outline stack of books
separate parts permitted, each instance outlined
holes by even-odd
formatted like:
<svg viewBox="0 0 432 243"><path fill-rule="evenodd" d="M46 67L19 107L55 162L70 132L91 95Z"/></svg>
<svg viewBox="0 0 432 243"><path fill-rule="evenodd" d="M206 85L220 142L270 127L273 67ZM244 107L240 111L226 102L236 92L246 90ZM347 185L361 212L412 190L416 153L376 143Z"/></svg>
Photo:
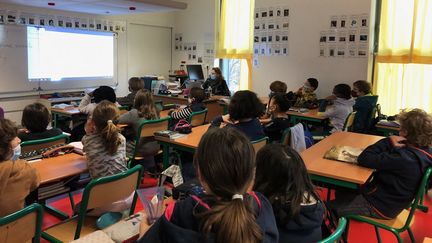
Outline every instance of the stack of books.
<svg viewBox="0 0 432 243"><path fill-rule="evenodd" d="M166 130L161 130L163 131L158 131L154 133L154 136L159 137L163 137L168 138L172 140L186 136L188 134L182 134L178 132L174 131Z"/></svg>

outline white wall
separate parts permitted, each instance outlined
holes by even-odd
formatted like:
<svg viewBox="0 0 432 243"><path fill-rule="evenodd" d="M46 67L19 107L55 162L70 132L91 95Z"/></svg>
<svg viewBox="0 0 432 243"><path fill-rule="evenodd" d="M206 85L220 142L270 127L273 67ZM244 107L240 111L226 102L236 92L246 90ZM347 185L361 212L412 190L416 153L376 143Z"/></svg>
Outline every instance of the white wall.
<svg viewBox="0 0 432 243"><path fill-rule="evenodd" d="M268 85L275 80L280 80L287 83L289 90L295 90L309 77L315 77L321 82L317 92L320 97L328 95L335 84L343 82L350 84L359 79L367 79L368 58L319 58L319 31L328 30L331 15L370 14L371 0L294 0L287 1L281 0L256 0L256 7L284 6L288 5L290 9L289 56L283 56L259 57L259 67L254 68L252 90L256 92L261 96L266 96L269 91ZM215 0L187 0L188 10L175 12L174 31L182 33L186 41L195 40L199 42L205 42L205 36L214 31L215 11ZM187 60L183 52L174 52L174 68L178 67L181 60Z"/></svg>
<svg viewBox="0 0 432 243"><path fill-rule="evenodd" d="M259 67L253 70L253 89L260 95L266 95L269 91L268 87L271 82L275 80L285 81L288 86L288 90L295 90L299 88L307 77L316 77L320 83L317 93L319 98L331 94L334 85L340 83L345 83L352 84L355 80L362 79L367 79L367 58L319 58L319 37L321 31L329 29L331 15L344 15L369 13L371 8L370 0L328 0L324 1L320 0L293 0L289 1L271 0L256 0L256 6L290 6L289 52L289 56L283 56L259 57Z"/></svg>
<svg viewBox="0 0 432 243"><path fill-rule="evenodd" d="M174 33L183 33L183 42L197 42L199 51L203 51L203 43L214 43L215 21L215 0L182 0L189 5L186 10L174 12ZM188 63L197 63L192 61L188 61L186 52L182 51L174 51L173 65L173 69L179 69L181 61L185 61ZM203 64L204 75L206 75L206 68Z"/></svg>

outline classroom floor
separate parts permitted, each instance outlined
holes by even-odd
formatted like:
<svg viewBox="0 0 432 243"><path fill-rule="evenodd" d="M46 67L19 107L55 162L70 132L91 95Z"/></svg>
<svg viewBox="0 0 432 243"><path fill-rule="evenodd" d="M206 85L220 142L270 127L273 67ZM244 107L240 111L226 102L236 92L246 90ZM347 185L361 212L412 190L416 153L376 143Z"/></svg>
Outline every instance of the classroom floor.
<svg viewBox="0 0 432 243"><path fill-rule="evenodd" d="M417 242L422 242L425 237L432 238L432 191L431 189L425 197L425 203L429 208L428 214L420 211L416 212L413 225L411 227ZM352 243L377 242L374 229L373 227L367 224L355 222L351 222L350 225L349 237L348 241ZM67 196L62 196L55 199L50 205L58 209L71 215L72 210ZM388 231L381 230L382 243L390 243L397 242L396 238ZM59 222L59 220L51 215L45 214L44 216L43 229ZM152 186L156 184L156 180L149 178L145 178L143 187ZM403 232L402 236L403 242L410 242L407 232ZM140 211L143 208L139 199L136 207L136 211ZM81 200L81 194L76 194L74 200L75 198L75 204ZM326 194L325 189L319 192L323 199ZM42 240L43 243L48 241Z"/></svg>

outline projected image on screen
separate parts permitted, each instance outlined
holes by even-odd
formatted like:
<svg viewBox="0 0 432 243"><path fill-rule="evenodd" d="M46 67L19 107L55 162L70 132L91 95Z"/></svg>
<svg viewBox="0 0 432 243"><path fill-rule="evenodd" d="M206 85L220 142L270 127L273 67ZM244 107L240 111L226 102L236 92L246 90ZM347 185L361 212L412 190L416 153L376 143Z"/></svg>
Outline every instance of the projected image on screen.
<svg viewBox="0 0 432 243"><path fill-rule="evenodd" d="M27 27L28 57L28 79L31 81L56 81L73 80L96 79L112 79L114 74L114 38L112 33L98 32L78 30L68 30L62 31L50 29L33 27Z"/></svg>

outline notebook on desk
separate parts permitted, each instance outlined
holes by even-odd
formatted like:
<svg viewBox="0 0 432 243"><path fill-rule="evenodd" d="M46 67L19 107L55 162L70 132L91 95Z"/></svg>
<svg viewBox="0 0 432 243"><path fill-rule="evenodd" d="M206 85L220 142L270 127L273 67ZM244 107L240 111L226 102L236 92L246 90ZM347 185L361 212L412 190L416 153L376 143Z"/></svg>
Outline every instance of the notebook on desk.
<svg viewBox="0 0 432 243"><path fill-rule="evenodd" d="M357 164L357 160L359 155L362 153L363 149L349 146L345 146L338 145L334 146L330 149L330 150L325 153L324 158L327 159L350 163Z"/></svg>

